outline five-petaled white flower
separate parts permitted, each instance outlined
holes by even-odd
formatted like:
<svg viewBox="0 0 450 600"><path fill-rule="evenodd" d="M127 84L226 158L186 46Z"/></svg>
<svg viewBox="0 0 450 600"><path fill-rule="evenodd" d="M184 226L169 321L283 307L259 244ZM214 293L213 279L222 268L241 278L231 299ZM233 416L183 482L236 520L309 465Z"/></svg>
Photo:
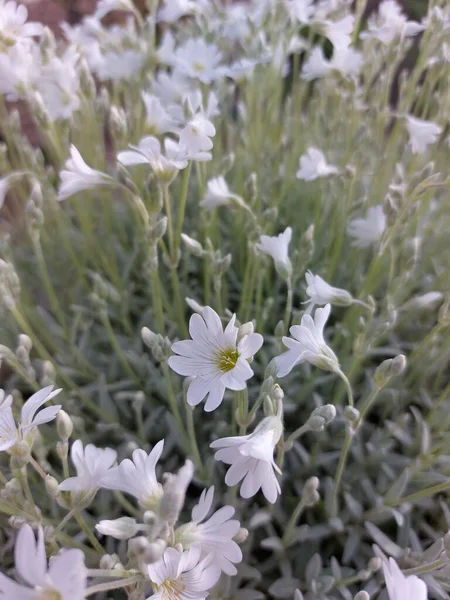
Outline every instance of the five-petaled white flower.
<svg viewBox="0 0 450 600"><path fill-rule="evenodd" d="M274 416L264 418L250 435L223 438L215 441L211 444L211 448L216 449L215 459L230 465L225 478L225 483L229 486L234 486L242 480L240 495L244 498L249 498L255 495L260 488L268 501L273 504L281 490L274 471L281 473L273 458L274 450L283 432L283 426L280 416Z"/></svg>
<svg viewBox="0 0 450 600"><path fill-rule="evenodd" d="M201 38L190 39L183 45L178 47L170 59L171 62L174 66L176 71L187 77L200 80L203 84L209 84L216 79L222 76L222 71L220 67L222 56L214 44L208 44Z"/></svg>
<svg viewBox="0 0 450 600"><path fill-rule="evenodd" d="M209 596L208 592L217 582L222 571L213 561L211 554L200 560L201 552L198 547L194 547L189 550L180 552L174 548L167 548L161 560L148 566L149 577L156 592L146 600L204 600Z"/></svg>
<svg viewBox="0 0 450 600"><path fill-rule="evenodd" d="M290 373L295 366L304 362L308 362L325 370L330 370L336 372L340 371L338 358L326 343L323 336L323 330L330 313L331 305L327 304L324 308L319 308L315 310L314 319L308 314L303 315L300 325L293 325L289 330L292 337L283 336L282 341L289 350L279 356L275 359L278 377L283 377Z"/></svg>
<svg viewBox="0 0 450 600"><path fill-rule="evenodd" d="M292 21L297 21L303 24L308 24L313 16L315 11L314 0L284 0L284 5L287 10Z"/></svg>
<svg viewBox="0 0 450 600"><path fill-rule="evenodd" d="M414 575L405 576L398 566L395 560L391 557L388 562L383 560L383 571L390 600L428 600L427 588L426 583Z"/></svg>
<svg viewBox="0 0 450 600"><path fill-rule="evenodd" d="M71 460L77 471L77 476L68 478L61 482L59 487L61 491L70 491L73 504L81 506L87 506L93 499L96 493L101 486L101 479L111 468L116 459L117 455L116 451L110 448L98 448L92 444L88 444L84 449L81 440L77 440L72 444L71 451Z"/></svg>
<svg viewBox="0 0 450 600"><path fill-rule="evenodd" d="M348 233L353 239L354 237L353 245L363 248L368 247L380 240L386 228L387 221L382 204L368 209L366 218L360 218L351 220L347 228Z"/></svg>
<svg viewBox="0 0 450 600"><path fill-rule="evenodd" d="M256 244L257 249L264 254L271 256L274 261L275 267L280 276L289 279L292 272L292 266L288 254L288 250L292 235L292 231L291 227L287 227L285 231L277 236L260 235L260 244Z"/></svg>
<svg viewBox="0 0 450 600"><path fill-rule="evenodd" d="M315 46L310 53L302 68L301 78L307 81L312 81L319 78L325 77L335 72L346 78L350 78L358 74L362 64L362 58L361 53L348 46L342 45L334 46L333 54L330 60L326 59L321 46Z"/></svg>
<svg viewBox="0 0 450 600"><path fill-rule="evenodd" d="M352 303L353 299L352 295L344 289L337 288L330 285L322 278L320 276L312 274L309 270L305 275L307 286L306 292L309 297L308 302L312 305L324 305L328 303L340 306L348 306Z"/></svg>
<svg viewBox="0 0 450 600"><path fill-rule="evenodd" d="M213 143L210 138L214 137L216 133L214 125L202 113L196 113L186 124L179 134L179 141L180 145L186 152L189 159L204 162L211 160L212 156L209 151L213 148Z"/></svg>
<svg viewBox="0 0 450 600"><path fill-rule="evenodd" d="M238 196L230 191L228 186L223 176L219 176L208 181L206 193L204 198L199 204L206 209L210 210L217 207L228 205L234 201L242 204L242 199Z"/></svg>
<svg viewBox="0 0 450 600"><path fill-rule="evenodd" d="M442 127L433 122L428 121L409 116L406 117L406 126L409 136L409 141L413 154L424 154L426 151L429 145L434 144L442 132Z"/></svg>
<svg viewBox="0 0 450 600"><path fill-rule="evenodd" d="M128 166L143 164L149 164L157 177L165 181L170 181L177 174L178 170L183 169L188 165L187 152L182 148L173 140L169 138L164 138L164 155L162 152L160 143L158 139L152 136L148 136L141 139L137 146L130 145L130 150L119 152L117 158L123 165Z"/></svg>
<svg viewBox="0 0 450 600"><path fill-rule="evenodd" d="M10 395L5 397L5 392L0 389L0 451L8 450L14 454L14 446L19 442L24 441L31 447L37 427L53 420L61 409L61 405L49 406L37 412L40 407L60 393L61 389L53 390L53 385L46 387L32 395L24 404L22 408L20 421L17 426L12 413L12 403L13 399Z"/></svg>
<svg viewBox="0 0 450 600"><path fill-rule="evenodd" d="M0 52L3 45L10 46L20 39L29 38L36 36L40 36L45 29L41 23L33 22L27 22L28 15L28 11L25 5L12 1L0 3Z"/></svg>
<svg viewBox="0 0 450 600"><path fill-rule="evenodd" d="M154 95L142 92L141 96L144 103L146 114L146 120L147 132L158 135L170 132L174 133L178 131L183 118L183 112L180 106L176 104L163 105L160 99Z"/></svg>
<svg viewBox="0 0 450 600"><path fill-rule="evenodd" d="M233 539L240 529L240 521L231 518L236 510L231 506L224 506L218 510L205 521L211 509L214 497L214 486L202 492L199 502L192 510L192 521L178 528L175 533L177 542L181 543L184 548L199 547L203 556L212 554L215 562L223 572L230 576L236 575L238 569L233 565L242 561L242 551Z"/></svg>
<svg viewBox="0 0 450 600"><path fill-rule="evenodd" d="M369 18L367 31L361 32L360 39L377 39L387 46L399 37L407 37L414 36L421 32L425 28L423 24L413 21L409 21L403 13L402 8L395 0L384 0L379 6L377 14Z"/></svg>
<svg viewBox="0 0 450 600"><path fill-rule="evenodd" d="M311 181L321 177L327 176L338 173L337 167L327 164L324 154L319 149L312 147L307 149L307 153L301 156L299 162L299 170L297 171L296 178L307 181Z"/></svg>
<svg viewBox="0 0 450 600"><path fill-rule="evenodd" d="M252 333L243 337L238 341L238 329L235 325L235 314L231 319L224 331L219 315L211 308L207 306L202 310L202 315L195 314L190 317L189 330L192 339L175 342L172 346L172 350L178 355L169 357L168 363L171 368L180 375L193 377L187 392L187 401L189 405L194 406L200 403L206 396L205 411L209 412L214 410L221 404L226 389L237 390L245 389L247 380L254 375L248 361L262 347L263 337L257 333Z"/></svg>
<svg viewBox="0 0 450 600"><path fill-rule="evenodd" d="M155 510L163 494L163 487L157 480L155 471L156 465L162 453L164 445L164 440L157 443L148 455L143 449L135 449L132 456L134 460L125 459L117 466L108 471L100 480L99 485L104 488L119 490L134 496L145 510Z"/></svg>
<svg viewBox="0 0 450 600"><path fill-rule="evenodd" d="M23 583L17 583L0 572L0 596L6 600L39 600L44 599L67 600L82 600L84 596L87 575L84 563L84 553L78 549L65 550L53 558L48 567L46 557L43 530L39 527L37 542L34 533L29 524L23 524L18 534L15 547L15 569L17 575Z"/></svg>
<svg viewBox="0 0 450 600"><path fill-rule="evenodd" d="M60 171L60 177L61 181L58 192L58 200L63 200L81 191L92 189L98 186L105 185L110 185L114 183L114 180L106 174L93 169L86 164L81 155L73 144L70 148L71 158L65 163L65 170Z"/></svg>

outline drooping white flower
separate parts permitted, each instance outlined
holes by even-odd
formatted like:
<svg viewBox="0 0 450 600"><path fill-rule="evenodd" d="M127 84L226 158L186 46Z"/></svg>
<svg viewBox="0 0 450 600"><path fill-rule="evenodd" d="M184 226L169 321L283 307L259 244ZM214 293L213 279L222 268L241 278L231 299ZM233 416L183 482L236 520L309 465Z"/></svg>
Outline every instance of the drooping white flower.
<svg viewBox="0 0 450 600"><path fill-rule="evenodd" d="M433 122L428 121L409 116L406 117L406 126L409 136L409 141L413 154L424 154L426 151L429 145L434 144L442 132L442 127Z"/></svg>
<svg viewBox="0 0 450 600"><path fill-rule="evenodd" d="M379 6L377 14L369 18L367 31L361 32L360 39L376 39L386 45L390 45L397 37L407 37L414 36L423 31L425 25L412 21L408 21L406 17L403 13L402 8L395 0L384 0Z"/></svg>
<svg viewBox="0 0 450 600"><path fill-rule="evenodd" d="M366 218L360 218L351 220L348 226L347 231L350 236L354 238L353 245L363 248L368 247L380 240L386 228L387 221L382 204L368 209Z"/></svg>
<svg viewBox="0 0 450 600"><path fill-rule="evenodd" d="M60 178L61 180L58 192L58 200L64 200L73 195L79 192L96 188L98 186L114 184L114 180L109 176L97 170L93 169L86 164L81 155L74 145L70 146L71 158L66 161L65 165L65 169L60 172Z"/></svg>
<svg viewBox="0 0 450 600"><path fill-rule="evenodd" d="M204 199L199 204L206 209L210 210L220 206L228 205L234 201L242 202L242 199L238 196L230 191L228 186L223 176L221 176L211 179L207 183L207 188Z"/></svg>
<svg viewBox="0 0 450 600"><path fill-rule="evenodd" d="M283 432L283 426L279 416L264 418L250 435L223 438L215 441L211 444L211 448L216 449L215 459L230 465L225 478L225 483L229 486L234 486L242 480L240 495L244 498L250 498L256 494L260 488L268 501L273 504L281 490L274 471L281 473L273 458L274 450Z"/></svg>
<svg viewBox="0 0 450 600"><path fill-rule="evenodd" d="M353 299L352 295L344 289L337 288L330 285L322 278L320 276L312 274L309 270L305 275L307 286L306 292L309 297L308 302L314 305L324 305L329 303L338 306L348 306L352 303Z"/></svg>
<svg viewBox="0 0 450 600"><path fill-rule="evenodd" d="M245 389L247 380L254 375L248 361L262 346L263 338L260 334L254 333L244 336L238 341L238 329L235 325L235 314L231 319L224 331L219 315L211 308L207 306L202 310L202 315L195 314L190 317L189 330L192 339L176 342L172 346L172 350L178 355L169 357L168 363L171 368L180 375L193 377L187 392L187 401L190 406L198 405L206 396L205 411L210 412L214 410L221 404L226 389L237 390Z"/></svg>
<svg viewBox="0 0 450 600"><path fill-rule="evenodd" d="M44 29L42 24L35 22L27 22L28 14L28 10L24 4L19 4L13 0L6 2L3 0L0 3L0 52L3 45L7 47L24 38L30 38L35 36L39 36L43 33Z"/></svg>
<svg viewBox="0 0 450 600"><path fill-rule="evenodd" d="M23 524L18 534L15 547L15 567L17 575L23 583L17 583L0 572L0 596L6 600L39 600L45 598L63 600L83 600L85 591L87 575L84 563L84 553L78 549L65 550L53 558L48 567L46 558L43 529L39 527L37 541L32 528L27 524Z"/></svg>
<svg viewBox="0 0 450 600"><path fill-rule="evenodd" d="M338 173L338 168L332 165L327 164L324 154L319 149L312 147L307 149L307 153L301 156L299 162L299 169L296 174L296 178L306 181L311 181L321 177L323 177Z"/></svg>
<svg viewBox="0 0 450 600"><path fill-rule="evenodd" d="M183 112L180 106L175 104L172 104L164 106L160 99L157 96L143 92L142 97L145 106L146 114L146 123L147 129L153 134L158 135L170 132L177 132L183 119Z"/></svg>
<svg viewBox="0 0 450 600"><path fill-rule="evenodd" d="M238 572L234 565L242 561L242 553L238 545L233 539L240 529L240 521L231 518L236 510L231 506L222 507L206 519L211 509L214 497L214 486L202 492L199 502L193 509L190 522L178 528L175 533L177 542L181 543L184 548L200 547L202 557L212 554L214 561L226 575L234 576Z"/></svg>
<svg viewBox="0 0 450 600"><path fill-rule="evenodd" d="M99 485L105 488L119 490L136 497L140 505L146 510L154 510L163 494L163 489L161 485L157 480L155 471L156 465L162 453L164 445L163 440L156 444L148 455L144 450L139 449L135 449L132 456L133 460L127 459L123 460L118 466L111 469L100 478Z"/></svg>
<svg viewBox="0 0 450 600"><path fill-rule="evenodd" d="M179 134L179 141L180 145L186 152L189 159L204 162L211 160L212 156L209 151L213 148L213 143L211 139L216 133L215 127L208 118L201 113L196 113L186 124Z"/></svg>
<svg viewBox="0 0 450 600"><path fill-rule="evenodd" d="M120 540L126 540L134 536L138 532L147 528L146 524L138 524L135 519L128 517L121 517L114 520L102 520L96 525L96 529L100 534L110 536Z"/></svg>
<svg viewBox="0 0 450 600"><path fill-rule="evenodd" d="M291 227L287 227L285 231L277 236L260 235L260 243L256 245L257 249L264 254L271 256L274 261L277 272L284 278L289 278L292 271L292 266L289 257L288 250L292 235L292 231Z"/></svg>
<svg viewBox="0 0 450 600"><path fill-rule="evenodd" d="M72 498L74 504L87 505L91 502L101 485L101 479L111 468L117 457L116 451L110 448L98 448L92 444L88 444L84 449L81 440L76 440L72 445L70 454L72 462L77 472L77 476L67 478L59 484L60 491L70 491Z"/></svg>
<svg viewBox="0 0 450 600"><path fill-rule="evenodd" d="M283 377L289 374L295 366L304 362L308 362L325 370L339 372L339 363L338 359L332 350L326 343L323 336L323 330L330 313L331 305L327 304L325 307L316 309L314 319L308 314L303 315L300 325L293 325L289 330L292 337L283 336L282 341L289 350L275 358L275 362L277 369L277 377Z"/></svg>
<svg viewBox="0 0 450 600"><path fill-rule="evenodd" d="M427 600L428 596L426 583L414 575L406 576L402 573L395 560L391 557L388 563L385 559L383 562L383 571L389 596L389 600Z"/></svg>
<svg viewBox="0 0 450 600"><path fill-rule="evenodd" d="M155 590L154 594L146 600L205 600L208 596L208 592L218 581L221 571L210 555L200 561L201 552L199 548L195 547L182 553L173 548L167 548L161 560L148 566L149 577Z"/></svg>
<svg viewBox="0 0 450 600"><path fill-rule="evenodd" d="M140 140L137 146L129 145L130 150L120 152L117 156L119 162L126 166L130 166L142 164L150 165L156 176L163 180L172 180L179 170L184 168L188 165L187 154L184 148L168 137L164 139L164 155L162 152L161 145L158 139L152 136L146 136Z"/></svg>
<svg viewBox="0 0 450 600"><path fill-rule="evenodd" d="M209 84L223 75L220 66L222 55L214 44L207 44L203 38L191 38L184 44L176 49L170 59L170 64L176 69L174 70L183 76L198 80L205 84Z"/></svg>
<svg viewBox="0 0 450 600"><path fill-rule="evenodd" d="M61 392L61 388L53 390L54 386L52 385L46 387L32 395L24 404L21 411L21 418L18 424L15 422L12 411L12 396L5 396L4 390L0 390L0 398L2 401L0 405L0 451L9 450L14 454L14 447L17 442L24 441L31 447L34 439L34 435L38 426L49 422L53 420L61 409L61 405L49 406L37 412L40 407L45 403L51 400Z"/></svg>
<svg viewBox="0 0 450 600"><path fill-rule="evenodd" d="M200 9L200 5L192 0L166 0L158 10L157 15L157 21L165 23L173 23L184 16L196 13Z"/></svg>

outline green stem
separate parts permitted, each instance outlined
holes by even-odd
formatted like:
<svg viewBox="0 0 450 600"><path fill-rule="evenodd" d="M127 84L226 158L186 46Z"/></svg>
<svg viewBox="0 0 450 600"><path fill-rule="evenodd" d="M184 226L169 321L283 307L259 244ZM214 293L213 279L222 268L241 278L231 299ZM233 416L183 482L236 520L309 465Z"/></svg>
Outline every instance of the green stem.
<svg viewBox="0 0 450 600"><path fill-rule="evenodd" d="M175 255L177 255L180 247L185 213L186 202L187 198L190 175L192 166L192 162L190 161L187 168L184 169L183 174L179 208L176 231L175 246Z"/></svg>
<svg viewBox="0 0 450 600"><path fill-rule="evenodd" d="M440 558L430 563L412 568L404 570L403 571L404 574L409 576L410 575L423 574L431 572L441 568L448 565L448 558L443 558L445 559Z"/></svg>
<svg viewBox="0 0 450 600"><path fill-rule="evenodd" d="M176 261L176 252L174 242L174 234L173 227L171 206L170 202L169 189L169 185L163 185L163 197L165 209L167 220L167 231L169 243L169 247L171 260L175 263Z"/></svg>
<svg viewBox="0 0 450 600"><path fill-rule="evenodd" d="M292 310L293 294L292 284L291 279L286 279L287 291L286 305L285 309L283 323L284 321L284 330L287 335Z"/></svg>
<svg viewBox="0 0 450 600"><path fill-rule="evenodd" d="M95 550L100 553L102 557L105 553L105 551L95 536L92 530L86 522L78 510L74 510L74 516L82 531L83 531Z"/></svg>
<svg viewBox="0 0 450 600"><path fill-rule="evenodd" d="M101 315L101 320L107 332L112 346L121 364L125 371L131 379L133 381L140 387L140 382L137 376L131 368L127 359L123 352L121 347L117 340L108 315L106 311Z"/></svg>
<svg viewBox="0 0 450 600"><path fill-rule="evenodd" d="M399 499L393 501L388 503L388 506L393 507L399 506L404 503L409 503L419 501L427 497L450 490L450 481L447 481L413 493L409 495Z"/></svg>
<svg viewBox="0 0 450 600"><path fill-rule="evenodd" d="M206 480L207 474L199 450L196 435L193 416L194 414L194 407L189 406L186 401L185 406L186 410L187 428L190 445L191 452L198 470L200 476L202 480Z"/></svg>
<svg viewBox="0 0 450 600"><path fill-rule="evenodd" d="M336 373L340 376L344 383L346 388L348 398L348 402L349 406L353 407L354 405L353 395L351 385L348 379L344 373L339 369Z"/></svg>
<svg viewBox="0 0 450 600"><path fill-rule="evenodd" d="M144 580L143 579L142 575L136 575L124 580L124 579L111 582L103 583L91 586L87 588L84 593L85 598L92 595L102 592L121 588L136 584Z"/></svg>
<svg viewBox="0 0 450 600"><path fill-rule="evenodd" d="M284 534L282 538L282 543L284 547L288 546L292 536L292 533L305 507L303 498L301 498L292 514L287 526Z"/></svg>
<svg viewBox="0 0 450 600"><path fill-rule="evenodd" d="M334 480L334 484L332 496L331 511L331 517L333 518L337 516L338 510L338 496L343 474L351 445L354 434L354 431L348 431L345 440L340 456Z"/></svg>

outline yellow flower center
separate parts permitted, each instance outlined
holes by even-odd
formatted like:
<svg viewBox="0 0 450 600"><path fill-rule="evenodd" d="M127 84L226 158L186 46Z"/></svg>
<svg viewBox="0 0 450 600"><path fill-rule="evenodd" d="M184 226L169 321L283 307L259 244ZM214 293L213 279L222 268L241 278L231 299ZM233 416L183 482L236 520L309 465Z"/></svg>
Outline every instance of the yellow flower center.
<svg viewBox="0 0 450 600"><path fill-rule="evenodd" d="M193 64L193 68L196 72L200 73L204 72L205 68L203 64L199 62L194 62Z"/></svg>
<svg viewBox="0 0 450 600"><path fill-rule="evenodd" d="M62 598L61 594L57 590L48 588L41 588L40 590L39 588L39 593L36 600L62 600Z"/></svg>
<svg viewBox="0 0 450 600"><path fill-rule="evenodd" d="M185 587L180 581L172 579L167 579L161 584L160 588L163 590L162 600L180 600L182 594L185 589Z"/></svg>
<svg viewBox="0 0 450 600"><path fill-rule="evenodd" d="M218 353L217 362L219 368L222 372L226 373L232 370L236 365L239 355L238 351L235 349L226 349Z"/></svg>

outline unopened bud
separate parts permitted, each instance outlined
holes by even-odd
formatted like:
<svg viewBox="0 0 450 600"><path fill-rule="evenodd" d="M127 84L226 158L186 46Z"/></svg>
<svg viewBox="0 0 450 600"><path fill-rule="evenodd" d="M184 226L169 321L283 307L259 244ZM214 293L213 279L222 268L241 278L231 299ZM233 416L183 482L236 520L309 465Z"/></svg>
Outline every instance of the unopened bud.
<svg viewBox="0 0 450 600"><path fill-rule="evenodd" d="M129 540L128 545L128 549L127 553L129 558L134 557L141 557L145 555L150 545L149 540L144 536L139 536Z"/></svg>
<svg viewBox="0 0 450 600"><path fill-rule="evenodd" d="M276 402L283 400L284 396L284 392L281 387L277 384L275 384L272 391L271 396Z"/></svg>
<svg viewBox="0 0 450 600"><path fill-rule="evenodd" d="M241 527L233 538L234 541L238 544L242 544L247 540L249 533L247 529Z"/></svg>
<svg viewBox="0 0 450 600"><path fill-rule="evenodd" d="M286 259L286 261L275 261L275 268L277 272L283 279L288 280L291 278L292 272L292 267L291 263L289 259Z"/></svg>
<svg viewBox="0 0 450 600"><path fill-rule="evenodd" d="M99 565L100 569L109 570L117 569L117 565L121 565L119 566L122 567L120 560L117 554L105 554L100 558Z"/></svg>
<svg viewBox="0 0 450 600"><path fill-rule="evenodd" d="M185 300L189 307L195 312L201 315L202 315L203 310L205 306L200 305L198 302L191 298L186 297Z"/></svg>
<svg viewBox="0 0 450 600"><path fill-rule="evenodd" d="M29 336L24 334L20 334L19 337L19 347L21 346L26 349L28 353L31 351L32 347L32 342Z"/></svg>
<svg viewBox="0 0 450 600"><path fill-rule="evenodd" d="M354 596L354 600L370 600L370 595L365 591L360 591Z"/></svg>
<svg viewBox="0 0 450 600"><path fill-rule="evenodd" d="M185 234L182 234L181 236L184 243L188 251L192 254L197 257L202 257L204 253L204 250L202 245L197 241L190 237Z"/></svg>
<svg viewBox="0 0 450 600"><path fill-rule="evenodd" d="M153 348L156 343L156 334L152 332L149 328L145 327L144 326L141 330L141 336L144 343L144 344L150 348Z"/></svg>
<svg viewBox="0 0 450 600"><path fill-rule="evenodd" d="M65 460L67 458L68 454L68 443L66 439L65 441L61 441L57 443L56 448L57 453L59 457L61 460Z"/></svg>
<svg viewBox="0 0 450 600"><path fill-rule="evenodd" d="M19 441L11 448L10 452L12 453L11 464L11 468L19 468L23 466L28 463L30 452L30 448L27 442L23 441Z"/></svg>
<svg viewBox="0 0 450 600"><path fill-rule="evenodd" d="M96 525L96 529L100 534L110 536L119 540L125 540L131 538L139 531L140 527L133 518L127 517L122 517L114 520L102 520Z"/></svg>
<svg viewBox="0 0 450 600"><path fill-rule="evenodd" d="M72 420L68 414L64 410L60 410L58 414L56 419L57 431L60 438L64 441L68 440L72 434L73 430L73 424Z"/></svg>
<svg viewBox="0 0 450 600"><path fill-rule="evenodd" d="M324 430L325 424L325 419L322 417L318 415L314 415L309 418L307 422L307 426L313 431L319 432Z"/></svg>
<svg viewBox="0 0 450 600"><path fill-rule="evenodd" d="M369 560L368 564L368 568L371 572L375 572L379 570L382 566L382 559L378 557L373 557Z"/></svg>
<svg viewBox="0 0 450 600"><path fill-rule="evenodd" d="M401 375L404 371L406 367L406 357L401 354L392 359L388 359L382 362L375 371L374 378L376 386L380 389L383 387L394 377Z"/></svg>
<svg viewBox="0 0 450 600"><path fill-rule="evenodd" d="M319 487L319 481L317 477L312 477L306 481L303 491L302 498L303 502L305 506L310 507L316 504L320 499L320 495L317 491Z"/></svg>
<svg viewBox="0 0 450 600"><path fill-rule="evenodd" d="M353 424L357 422L359 420L360 416L360 411L355 408L351 406L346 406L344 412L345 419L350 423Z"/></svg>
<svg viewBox="0 0 450 600"><path fill-rule="evenodd" d="M238 330L238 341L247 335L254 333L254 325L252 321L250 321L241 325Z"/></svg>
<svg viewBox="0 0 450 600"><path fill-rule="evenodd" d="M59 484L57 480L53 476L49 475L47 475L45 479L45 486L47 491L52 498L56 498L60 495Z"/></svg>
<svg viewBox="0 0 450 600"><path fill-rule="evenodd" d="M161 559L167 547L167 543L162 539L158 539L150 544L147 548L145 554L145 559L146 563L150 564L156 562Z"/></svg>
<svg viewBox="0 0 450 600"><path fill-rule="evenodd" d="M326 426L333 421L336 416L336 409L334 405L329 404L316 408L313 412L311 416L321 416L325 421Z"/></svg>
<svg viewBox="0 0 450 600"><path fill-rule="evenodd" d="M368 570L362 570L358 573L358 577L361 581L365 581L371 577L371 572Z"/></svg>

